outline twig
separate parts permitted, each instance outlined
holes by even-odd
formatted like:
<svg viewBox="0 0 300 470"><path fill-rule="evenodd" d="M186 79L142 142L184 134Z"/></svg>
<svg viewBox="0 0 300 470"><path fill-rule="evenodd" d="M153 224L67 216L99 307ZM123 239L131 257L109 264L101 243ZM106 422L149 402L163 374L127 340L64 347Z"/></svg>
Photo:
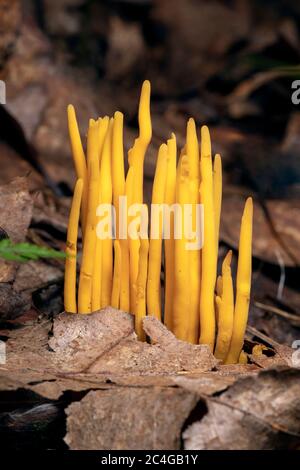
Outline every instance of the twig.
<svg viewBox="0 0 300 470"><path fill-rule="evenodd" d="M281 253L279 249L276 249L275 252L278 262L280 269L280 278L278 286L277 295L277 299L280 300L281 300L283 296L283 292L285 284L286 275L285 271L285 267L284 260Z"/></svg>
<svg viewBox="0 0 300 470"><path fill-rule="evenodd" d="M261 332L255 328L249 325L248 324L246 331L254 336L258 337L261 340L265 342L275 348L281 346L280 343L277 342Z"/></svg>
<svg viewBox="0 0 300 470"><path fill-rule="evenodd" d="M285 311L276 307L272 306L259 302L253 302L256 307L278 315L283 317L291 321L294 325L299 326L300 326L300 318L299 316Z"/></svg>

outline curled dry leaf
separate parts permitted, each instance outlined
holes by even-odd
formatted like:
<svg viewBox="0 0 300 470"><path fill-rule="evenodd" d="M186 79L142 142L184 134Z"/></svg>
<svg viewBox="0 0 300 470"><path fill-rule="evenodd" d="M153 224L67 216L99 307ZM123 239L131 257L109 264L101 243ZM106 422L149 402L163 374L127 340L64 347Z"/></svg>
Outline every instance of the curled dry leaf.
<svg viewBox="0 0 300 470"><path fill-rule="evenodd" d="M196 421L183 432L184 447L189 450L196 449L225 450L236 449L273 449L292 448L300 445L300 422L299 418L300 406L299 398L300 388L300 370L296 369L279 368L260 372L257 376L249 376L238 380L226 391L218 397L211 397L206 399L208 411L201 421Z"/></svg>
<svg viewBox="0 0 300 470"><path fill-rule="evenodd" d="M109 307L98 312L88 315L73 315L63 314L54 319L53 337L48 344L56 352L54 359L64 371L81 372L125 374L129 372L133 374L162 374L196 370L202 372L214 368L218 363L206 345L195 346L178 340L158 321L150 316L144 319L144 328L154 344L137 341L134 331L133 316Z"/></svg>
<svg viewBox="0 0 300 470"><path fill-rule="evenodd" d="M222 376L217 375L213 372L208 372L203 374L199 377L198 375L196 378L180 376L174 377L173 380L174 384L192 392L194 392L202 396L205 395L212 395L216 393L221 392L225 390L236 381L234 375Z"/></svg>
<svg viewBox="0 0 300 470"><path fill-rule="evenodd" d="M31 297L33 292L54 282L61 281L63 275L61 266L55 264L51 265L46 261L36 261L23 264L12 262L8 262L0 259L0 317L8 319L15 318L29 309L31 305ZM13 243L24 242L28 233L28 229L32 221L34 200L30 193L29 188L28 179L24 177L17 177L9 183L0 186L0 227Z"/></svg>
<svg viewBox="0 0 300 470"><path fill-rule="evenodd" d="M159 387L147 388L125 388L119 387L112 390L91 391L80 402L71 404L67 409L67 426L68 432L65 440L71 449L83 450L112 449L120 450L131 449L179 449L181 429L185 420L198 401L197 395L178 388L163 388Z"/></svg>
<svg viewBox="0 0 300 470"><path fill-rule="evenodd" d="M26 235L28 227L30 223L32 215L32 209L33 205L31 197L29 193L27 179L22 177L14 178L11 183L0 186L0 225L7 233L10 239L14 242L19 242L23 241Z"/></svg>
<svg viewBox="0 0 300 470"><path fill-rule="evenodd" d="M28 292L24 293L15 291L12 285L8 283L4 283L6 284L0 285L0 318L12 318L16 317L20 315L29 309L31 305L31 296Z"/></svg>
<svg viewBox="0 0 300 470"><path fill-rule="evenodd" d="M29 189L32 190L41 189L43 182L41 176L35 171L30 163L20 156L18 152L12 148L9 144L2 141L0 141L1 165L0 184L2 185L7 184L17 177L21 177L28 174L28 181Z"/></svg>
<svg viewBox="0 0 300 470"><path fill-rule="evenodd" d="M107 309L88 315L67 314L65 313L60 315L54 320L53 335L49 342L50 347L55 353L54 360L63 371L82 372L87 371L99 358L113 349L123 340L134 334L133 320L131 315L116 310L112 308Z"/></svg>
<svg viewBox="0 0 300 470"><path fill-rule="evenodd" d="M0 390L29 390L42 397L55 401L67 391L80 392L84 398L66 408L67 420L67 432L66 441L72 449L180 449L182 429L186 429L184 435L186 448L231 448L234 431L238 436L238 445L242 448L250 444L256 448L277 447L281 435L286 446L292 446L299 437L297 417L299 413L297 397L299 390L299 371L287 368L270 371L265 375L257 375L263 364L224 366L218 364L205 347L193 346L178 341L156 320L150 317L144 320L144 328L152 338L152 345L136 341L131 314L108 308L91 315L60 314L55 320L50 342L48 338L53 323L48 320L38 322L30 317L23 325L11 322L12 329L2 330L1 334L8 337L6 344L7 362L0 369ZM290 354L285 349L279 352L283 358ZM199 441L198 425L202 441L206 437L206 442ZM259 435L253 438L255 431Z"/></svg>
<svg viewBox="0 0 300 470"><path fill-rule="evenodd" d="M205 347L195 347L196 357L188 363L191 352L190 345L179 344L177 353L176 348L177 340L157 323L150 320L151 332L156 341L159 336L162 342L154 345L138 342L135 335L132 316L111 308L107 308L93 315L80 315L62 314L55 319L52 334L49 343L51 351L48 347L48 335L53 324L49 321L35 322L30 321L24 326L16 324L16 328L2 331L1 334L9 337L6 344L7 354L7 363L0 371L0 379L1 389L16 389L20 387L32 390L47 398L56 399L66 390L81 390L107 388L106 381L124 386L145 387L176 385L172 378L179 374L196 377L213 368L217 362ZM210 383L207 393L214 387ZM229 378L224 378L226 384Z"/></svg>
<svg viewBox="0 0 300 470"><path fill-rule="evenodd" d="M155 317L148 316L143 319L143 326L146 333L151 339L154 346L162 350L171 361L173 368L178 370L203 372L204 371L213 369L219 362L215 359L207 345L195 345L176 339L174 335L159 321Z"/></svg>
<svg viewBox="0 0 300 470"><path fill-rule="evenodd" d="M269 368L277 366L287 366L287 365L291 367L295 366L293 359L293 353L296 351L285 345L276 344L274 347L275 354L272 356L268 356L262 353L256 354L252 353L249 357L251 362L263 368Z"/></svg>

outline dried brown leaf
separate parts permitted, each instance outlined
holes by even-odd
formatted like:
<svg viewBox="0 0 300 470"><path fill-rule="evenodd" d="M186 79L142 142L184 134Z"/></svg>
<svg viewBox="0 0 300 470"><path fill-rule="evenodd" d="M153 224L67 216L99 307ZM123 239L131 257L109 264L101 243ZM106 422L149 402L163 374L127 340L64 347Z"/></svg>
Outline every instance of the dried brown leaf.
<svg viewBox="0 0 300 470"><path fill-rule="evenodd" d="M17 177L8 184L0 186L0 227L4 229L13 242L20 242L24 240L27 230L31 220L33 204L28 189L28 183L26 178L22 177Z"/></svg>
<svg viewBox="0 0 300 470"><path fill-rule="evenodd" d="M188 427L183 434L185 449L220 449L225 450L236 449L271 449L292 447L300 444L300 422L299 418L300 406L299 396L300 390L300 369L279 369L261 371L257 376L249 376L238 380L226 391L219 397L207 398L206 403L208 408L208 412L201 421L197 421Z"/></svg>
<svg viewBox="0 0 300 470"><path fill-rule="evenodd" d="M33 202L28 189L28 182L26 177L17 177L7 184L0 186L0 226L14 243L24 241L32 216L33 206ZM30 308L31 301L31 297L28 293L17 291L14 287L13 283L16 277L19 267L18 263L6 262L0 258L0 316L4 318L9 318L17 316Z"/></svg>
<svg viewBox="0 0 300 470"><path fill-rule="evenodd" d="M56 354L53 357L58 367L65 371L81 372L86 371L102 356L114 348L124 339L128 338L134 332L133 319L131 315L125 313L109 307L108 308L90 315L64 314L59 315L54 321L53 336L48 343Z"/></svg>
<svg viewBox="0 0 300 470"><path fill-rule="evenodd" d="M65 440L71 449L84 450L114 449L118 450L139 449L179 449L181 429L186 419L198 400L196 395L183 389L155 387L151 388L122 388L118 387L111 390L91 391L80 402L71 404L67 409L67 434Z"/></svg>

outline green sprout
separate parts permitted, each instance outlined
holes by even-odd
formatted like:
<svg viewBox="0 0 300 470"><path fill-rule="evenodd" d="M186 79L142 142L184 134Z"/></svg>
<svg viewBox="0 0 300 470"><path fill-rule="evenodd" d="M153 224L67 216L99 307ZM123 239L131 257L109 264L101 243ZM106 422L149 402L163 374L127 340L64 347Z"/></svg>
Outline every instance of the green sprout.
<svg viewBox="0 0 300 470"><path fill-rule="evenodd" d="M25 242L19 243L13 243L10 239L7 238L0 240L0 258L10 261L25 262L32 260L37 260L43 258L48 258L65 259L66 256L64 252L59 251L49 248Z"/></svg>

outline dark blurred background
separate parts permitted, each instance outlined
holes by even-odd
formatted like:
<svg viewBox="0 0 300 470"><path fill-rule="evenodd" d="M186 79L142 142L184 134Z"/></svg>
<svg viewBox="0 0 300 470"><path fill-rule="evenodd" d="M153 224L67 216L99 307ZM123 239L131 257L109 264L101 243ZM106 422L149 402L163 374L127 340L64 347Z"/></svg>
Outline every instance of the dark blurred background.
<svg viewBox="0 0 300 470"><path fill-rule="evenodd" d="M129 149L137 133L137 110L140 87L146 77L152 82L153 141L147 154L145 165L145 198L149 198L158 145L175 131L180 148L184 143L186 120L193 116L198 126L205 124L210 126L214 151L222 154L224 171L224 192L221 231L221 256L228 247L237 248L240 219L245 197L251 193L255 199L254 256L253 296L294 315L300 311L299 278L300 246L300 105L292 103L292 82L300 78L300 3L290 0L210 0L0 0L0 79L6 81L7 103L0 109L0 183L9 182L14 176L28 174L32 191L43 195L36 224L45 223L45 207L52 210L52 234L56 235L67 216L75 177L67 133L66 110L68 103L74 103L84 140L89 118L121 111L125 114L125 147ZM252 322L271 336L288 343L299 334L294 324L284 317L256 307L253 302Z"/></svg>

